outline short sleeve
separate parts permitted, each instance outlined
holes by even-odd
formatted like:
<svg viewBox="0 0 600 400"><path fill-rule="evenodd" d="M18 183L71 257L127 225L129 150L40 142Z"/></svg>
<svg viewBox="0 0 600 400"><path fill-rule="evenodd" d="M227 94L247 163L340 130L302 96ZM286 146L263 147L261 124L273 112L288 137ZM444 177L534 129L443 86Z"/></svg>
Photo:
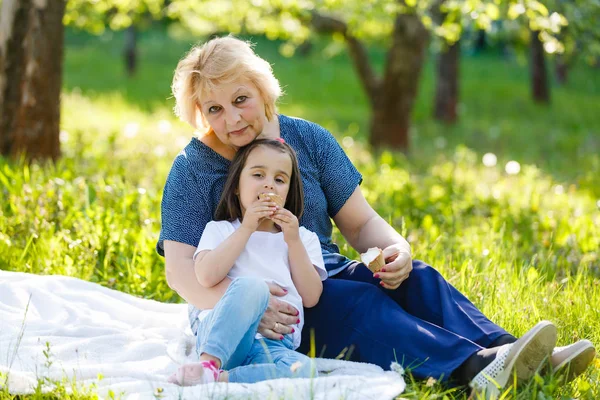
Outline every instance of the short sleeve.
<svg viewBox="0 0 600 400"><path fill-rule="evenodd" d="M157 246L157 252L164 257L164 241L169 240L186 244L197 247L204 228L212 218L210 208L200 190L201 188L192 172L184 150L176 158L167 179L164 189L161 205L161 230Z"/></svg>
<svg viewBox="0 0 600 400"><path fill-rule="evenodd" d="M319 158L318 163L320 169L321 185L327 200L327 209L328 215L332 218L336 215L356 189L362 182L362 176L352 163L333 135L325 129L319 126L319 130L315 143L318 149Z"/></svg>
<svg viewBox="0 0 600 400"><path fill-rule="evenodd" d="M314 233L310 231L303 227L300 227L300 231L301 239L307 251L309 257L312 263L315 267L321 278L321 280L325 280L328 275L327 270L325 269L323 257L321 247L318 236Z"/></svg>
<svg viewBox="0 0 600 400"><path fill-rule="evenodd" d="M228 236L220 229L220 222L210 221L206 226L203 232L198 246L194 254L193 258L195 259L198 253L205 250L212 250L219 246Z"/></svg>

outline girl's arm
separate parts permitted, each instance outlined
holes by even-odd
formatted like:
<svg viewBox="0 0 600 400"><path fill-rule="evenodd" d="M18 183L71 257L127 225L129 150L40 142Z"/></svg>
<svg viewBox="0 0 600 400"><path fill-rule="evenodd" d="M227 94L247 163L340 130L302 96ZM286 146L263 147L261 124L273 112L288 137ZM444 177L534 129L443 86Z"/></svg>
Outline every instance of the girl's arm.
<svg viewBox="0 0 600 400"><path fill-rule="evenodd" d="M174 290L187 302L199 309L213 309L226 291L231 282L228 276L215 286L207 288L199 284L195 276L193 255L196 249L195 247L179 242L164 240L164 248L166 271L166 277L169 287ZM291 333L289 326L296 323L298 311L286 302L278 299L286 293L280 287L271 283L269 284L271 295L269 305L262 318L258 330L262 335L270 339L279 340L282 332L274 332L272 329L276 322L290 330L284 333Z"/></svg>
<svg viewBox="0 0 600 400"><path fill-rule="evenodd" d="M271 219L282 228L284 239L288 246L288 256L292 280L303 301L303 306L309 308L315 306L318 302L322 292L322 283L319 275L308 254L300 235L298 219L293 213L286 209L279 209Z"/></svg>
<svg viewBox="0 0 600 400"><path fill-rule="evenodd" d="M261 221L274 213L276 209L276 204L271 200L261 199L253 202L245 212L244 217L239 228L232 234L210 251L202 251L196 256L195 263L195 270L197 279L200 284L206 287L211 287L216 285L224 279L244 249L252 233L256 231ZM200 239L201 246L204 239ZM208 229L210 222L205 229Z"/></svg>
<svg viewBox="0 0 600 400"><path fill-rule="evenodd" d="M323 287L320 277L315 267L310 259L305 247L299 236L298 239L288 242L288 247L290 268L292 279L296 288L302 299L304 307L309 308L313 307L317 304L322 293Z"/></svg>
<svg viewBox="0 0 600 400"><path fill-rule="evenodd" d="M244 249L252 233L252 231L242 226L212 250L201 251L196 257L194 264L194 269L197 281L204 287L210 288L218 284L223 281Z"/></svg>

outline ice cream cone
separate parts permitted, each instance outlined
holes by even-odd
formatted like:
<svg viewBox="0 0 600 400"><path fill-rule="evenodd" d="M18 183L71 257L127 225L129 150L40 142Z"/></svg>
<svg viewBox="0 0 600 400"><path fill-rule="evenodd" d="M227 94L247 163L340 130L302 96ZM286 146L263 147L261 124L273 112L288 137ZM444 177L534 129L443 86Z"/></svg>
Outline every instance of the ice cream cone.
<svg viewBox="0 0 600 400"><path fill-rule="evenodd" d="M367 252L361 254L361 261L374 273L379 272L385 265L385 261L382 250L376 247L372 248L368 248Z"/></svg>
<svg viewBox="0 0 600 400"><path fill-rule="evenodd" d="M259 195L259 199L263 200L267 196L271 198L271 200L277 204L280 208L284 208L284 201L282 197L274 193L260 193Z"/></svg>

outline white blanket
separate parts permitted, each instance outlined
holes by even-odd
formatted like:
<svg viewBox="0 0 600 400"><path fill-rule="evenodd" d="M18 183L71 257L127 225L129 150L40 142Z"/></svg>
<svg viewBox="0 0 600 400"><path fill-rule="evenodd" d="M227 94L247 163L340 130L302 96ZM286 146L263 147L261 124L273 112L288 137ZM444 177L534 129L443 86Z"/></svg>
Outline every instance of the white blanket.
<svg viewBox="0 0 600 400"><path fill-rule="evenodd" d="M251 384L219 383L183 388L167 383L167 378L180 364L195 360L194 341L188 326L187 306L183 304L168 304L138 298L85 281L63 276L46 276L0 271L0 386L7 384L11 393L31 393L39 378L47 377L52 380L75 379L78 385L87 386L95 384L99 395L104 398L111 392L128 399L154 399L159 392L164 398L259 399L279 398L317 399L392 399L405 390L402 368L395 363L392 371L384 371L376 365L336 360L316 359L321 376L313 379L280 379Z"/></svg>

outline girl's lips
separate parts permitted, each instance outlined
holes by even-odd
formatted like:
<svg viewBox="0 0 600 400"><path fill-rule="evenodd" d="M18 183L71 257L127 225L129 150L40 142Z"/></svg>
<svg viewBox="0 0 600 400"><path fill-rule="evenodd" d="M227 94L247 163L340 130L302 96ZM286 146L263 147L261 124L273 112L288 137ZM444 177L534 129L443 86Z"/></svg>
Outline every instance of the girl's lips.
<svg viewBox="0 0 600 400"><path fill-rule="evenodd" d="M239 130L235 131L230 131L229 134L232 135L239 135L243 133L248 127L247 126Z"/></svg>

